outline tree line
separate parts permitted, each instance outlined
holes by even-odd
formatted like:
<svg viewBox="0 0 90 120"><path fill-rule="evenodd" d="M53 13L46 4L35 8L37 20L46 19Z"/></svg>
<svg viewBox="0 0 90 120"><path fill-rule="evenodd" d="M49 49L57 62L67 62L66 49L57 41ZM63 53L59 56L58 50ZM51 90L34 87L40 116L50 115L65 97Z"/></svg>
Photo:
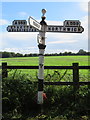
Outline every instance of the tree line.
<svg viewBox="0 0 90 120"><path fill-rule="evenodd" d="M5 52L0 52L1 57L4 58L18 57L35 57L39 55L36 53L24 54L24 55L20 53L9 52L3 51ZM90 52L86 52L85 50L81 49L76 53L68 52L60 53L62 52L58 53L48 53L44 55L47 56L70 56L73 55L71 56L78 55L90 55Z"/></svg>

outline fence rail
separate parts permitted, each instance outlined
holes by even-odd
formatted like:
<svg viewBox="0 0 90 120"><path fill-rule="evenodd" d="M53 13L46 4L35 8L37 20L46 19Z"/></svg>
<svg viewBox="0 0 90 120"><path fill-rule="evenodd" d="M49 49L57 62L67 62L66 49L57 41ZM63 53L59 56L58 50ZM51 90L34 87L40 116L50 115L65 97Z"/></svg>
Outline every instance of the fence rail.
<svg viewBox="0 0 90 120"><path fill-rule="evenodd" d="M38 69L40 67L36 66L8 66L4 64L6 63L2 63L2 69L7 69L5 68L10 69ZM73 69L74 66L44 66L44 69ZM78 66L79 69L90 69L90 66ZM5 66L5 67L4 68L4 66Z"/></svg>
<svg viewBox="0 0 90 120"><path fill-rule="evenodd" d="M44 82L45 85L73 85L75 91L76 90L78 89L80 85L90 85L90 81L88 79L88 82L79 82L79 71L80 69L84 69L87 70L85 69L89 70L90 68L90 66L79 66L79 64L77 63L72 63L72 66L44 66L44 69L71 69L73 73L73 82ZM8 70L6 69L38 69L38 66L8 66L7 63L2 63L2 77L5 78L3 77L8 77Z"/></svg>
<svg viewBox="0 0 90 120"><path fill-rule="evenodd" d="M71 82L44 82L45 85L77 85L77 83ZM79 85L90 85L90 84L89 80L88 82L79 82Z"/></svg>

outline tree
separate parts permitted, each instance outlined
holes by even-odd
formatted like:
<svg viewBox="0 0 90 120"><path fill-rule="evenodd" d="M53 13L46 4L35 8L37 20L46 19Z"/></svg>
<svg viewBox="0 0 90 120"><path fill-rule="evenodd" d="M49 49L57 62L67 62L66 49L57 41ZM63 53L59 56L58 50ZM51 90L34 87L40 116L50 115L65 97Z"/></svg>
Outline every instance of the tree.
<svg viewBox="0 0 90 120"><path fill-rule="evenodd" d="M27 54L25 54L24 57L29 57L29 55Z"/></svg>
<svg viewBox="0 0 90 120"><path fill-rule="evenodd" d="M86 55L88 53L82 49L81 48L77 54L82 55Z"/></svg>
<svg viewBox="0 0 90 120"><path fill-rule="evenodd" d="M8 52L4 51L3 53L2 51L2 58L6 58L11 57L11 54Z"/></svg>
<svg viewBox="0 0 90 120"><path fill-rule="evenodd" d="M23 55L19 53L16 53L15 57L23 57Z"/></svg>
<svg viewBox="0 0 90 120"><path fill-rule="evenodd" d="M63 54L64 55L68 55L68 52L65 51Z"/></svg>
<svg viewBox="0 0 90 120"><path fill-rule="evenodd" d="M15 57L16 54L13 52L9 53L11 54L11 57Z"/></svg>

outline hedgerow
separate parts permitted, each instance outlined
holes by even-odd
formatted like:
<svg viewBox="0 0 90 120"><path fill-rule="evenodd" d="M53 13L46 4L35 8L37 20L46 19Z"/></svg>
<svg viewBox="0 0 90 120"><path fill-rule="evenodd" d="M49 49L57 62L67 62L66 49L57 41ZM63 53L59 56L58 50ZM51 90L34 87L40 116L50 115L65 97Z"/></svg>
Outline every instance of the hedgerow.
<svg viewBox="0 0 90 120"><path fill-rule="evenodd" d="M37 89L38 84L35 82L37 79L34 81L31 76L20 73L19 75L16 71L15 74L12 75L7 78L3 78L2 81L2 120L14 120L12 119L19 120L17 119L24 120L35 120L39 119L54 120L89 120L90 118L90 101L89 103L90 97L90 90L88 86L81 86L78 91L74 92L73 87L74 86L54 86L48 85L50 86L44 86L44 92L46 93L47 97L46 101L45 99L42 108L39 106L41 105L37 105L37 93L38 87ZM56 73L54 77L53 75L53 80L55 77L55 79L57 78ZM46 77L46 80L50 81L50 77L49 80L47 76ZM41 108L43 111L41 115L41 112Z"/></svg>

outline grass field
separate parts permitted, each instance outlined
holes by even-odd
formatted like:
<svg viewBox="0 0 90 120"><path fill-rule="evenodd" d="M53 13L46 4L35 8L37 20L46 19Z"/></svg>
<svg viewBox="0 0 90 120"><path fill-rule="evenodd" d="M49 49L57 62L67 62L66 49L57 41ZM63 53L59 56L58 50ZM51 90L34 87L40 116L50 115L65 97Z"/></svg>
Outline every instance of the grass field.
<svg viewBox="0 0 90 120"><path fill-rule="evenodd" d="M45 66L72 66L72 63L79 63L80 66L88 66L88 56L45 56L44 63ZM17 65L17 66L21 65L34 66L34 65L38 66L38 59L40 58L36 57L18 57L14 58L2 58L1 62L2 61L3 62L7 62L8 65ZM20 74L21 71L22 72L26 74L28 74L34 77L35 78L37 76L38 72L38 70L18 70ZM88 70L79 70L80 72L80 78L83 79L82 76L86 78L87 76L88 78ZM44 73L45 77L48 73L49 74L53 75L55 70L45 70ZM58 70L60 74L63 74L65 71L66 70ZM68 70L68 71L67 73L72 75L72 70ZM13 71L8 73L11 73L15 71L16 70L10 70Z"/></svg>
<svg viewBox="0 0 90 120"><path fill-rule="evenodd" d="M44 65L49 66L59 66L68 65L72 65L72 63L78 62L80 66L81 64L83 66L88 65L88 56L47 56L49 57L45 56L44 64L45 63ZM7 62L9 66L10 65L38 65L38 57L18 57L14 58L2 58L2 62Z"/></svg>

